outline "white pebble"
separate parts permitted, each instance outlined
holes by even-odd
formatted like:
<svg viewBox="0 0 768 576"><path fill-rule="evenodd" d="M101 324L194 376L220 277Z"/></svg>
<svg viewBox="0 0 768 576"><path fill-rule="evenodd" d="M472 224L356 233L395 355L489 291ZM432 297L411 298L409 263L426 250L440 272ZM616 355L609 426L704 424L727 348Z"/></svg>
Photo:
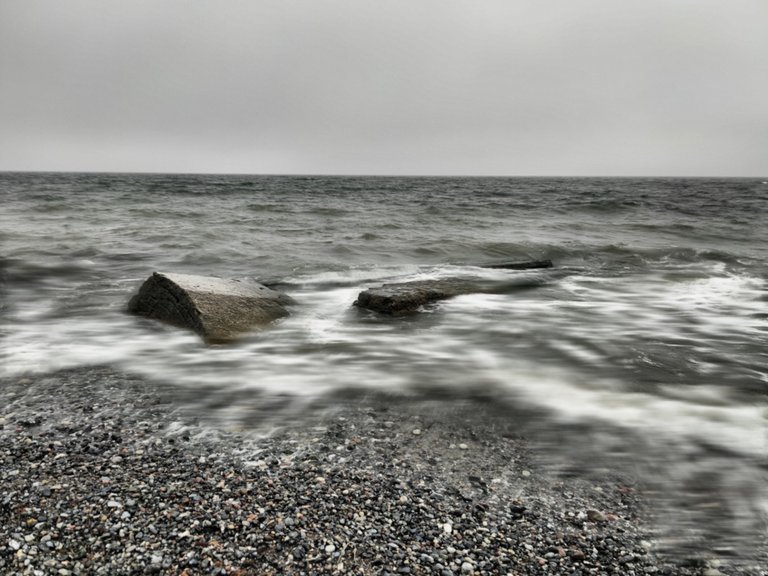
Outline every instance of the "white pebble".
<svg viewBox="0 0 768 576"><path fill-rule="evenodd" d="M421 434L421 430L419 429L415 429L412 431L413 435L417 435L417 436Z"/></svg>
<svg viewBox="0 0 768 576"><path fill-rule="evenodd" d="M325 546L325 552L329 554L333 553L336 549L335 545L331 543Z"/></svg>
<svg viewBox="0 0 768 576"><path fill-rule="evenodd" d="M443 526L443 530L445 534L451 534L452 532L452 524L450 523L445 523Z"/></svg>
<svg viewBox="0 0 768 576"><path fill-rule="evenodd" d="M461 443L458 445L459 449L464 450L468 450L469 446L468 445L464 443Z"/></svg>
<svg viewBox="0 0 768 576"><path fill-rule="evenodd" d="M527 477L531 476L531 472L528 470L523 470L522 472L522 476Z"/></svg>

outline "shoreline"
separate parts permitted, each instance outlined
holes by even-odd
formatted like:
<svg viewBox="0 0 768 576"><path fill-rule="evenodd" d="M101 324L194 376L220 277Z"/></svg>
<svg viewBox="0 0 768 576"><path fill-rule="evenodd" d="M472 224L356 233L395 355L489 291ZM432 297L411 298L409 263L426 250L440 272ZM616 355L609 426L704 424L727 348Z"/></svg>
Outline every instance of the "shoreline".
<svg viewBox="0 0 768 576"><path fill-rule="evenodd" d="M626 474L605 468L589 478L554 475L541 461L534 442L512 418L482 400L432 400L360 394L286 423L269 436L220 431L184 412L158 385L102 366L0 380L0 572L7 574L229 574L439 574L560 574L582 576L591 574L713 576L720 574L762 576L768 572L755 566L718 566L705 561L663 557L656 553L643 487Z"/></svg>

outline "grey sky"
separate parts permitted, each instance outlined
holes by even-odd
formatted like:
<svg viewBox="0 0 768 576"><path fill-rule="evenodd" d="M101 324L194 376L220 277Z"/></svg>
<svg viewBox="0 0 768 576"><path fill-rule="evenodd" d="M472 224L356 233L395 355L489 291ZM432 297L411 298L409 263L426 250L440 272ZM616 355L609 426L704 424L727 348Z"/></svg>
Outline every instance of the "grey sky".
<svg viewBox="0 0 768 576"><path fill-rule="evenodd" d="M768 2L764 0L645 0L637 2L610 0L165 0L0 0L0 170L67 170L286 173L556 175L768 175Z"/></svg>

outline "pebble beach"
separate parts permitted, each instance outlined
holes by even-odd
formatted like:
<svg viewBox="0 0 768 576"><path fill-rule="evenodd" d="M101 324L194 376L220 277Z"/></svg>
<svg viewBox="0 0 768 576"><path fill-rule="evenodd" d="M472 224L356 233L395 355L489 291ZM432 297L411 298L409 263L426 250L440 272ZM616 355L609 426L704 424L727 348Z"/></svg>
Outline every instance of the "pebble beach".
<svg viewBox="0 0 768 576"><path fill-rule="evenodd" d="M541 467L529 440L517 433L514 420L494 412L493 404L467 400L462 403L362 395L313 412L265 433L218 429L177 407L159 385L100 366L1 381L0 391L0 573L9 575L150 574L194 575L309 574L566 575L671 575L766 574L758 566L729 567L702 560L666 557L656 554L641 487L608 470L596 479L558 477Z"/></svg>

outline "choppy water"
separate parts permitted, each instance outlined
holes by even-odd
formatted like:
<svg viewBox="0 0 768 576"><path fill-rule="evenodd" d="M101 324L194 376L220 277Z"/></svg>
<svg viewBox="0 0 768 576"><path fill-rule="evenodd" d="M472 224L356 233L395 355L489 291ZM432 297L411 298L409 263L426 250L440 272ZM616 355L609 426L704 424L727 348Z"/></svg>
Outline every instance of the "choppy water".
<svg viewBox="0 0 768 576"><path fill-rule="evenodd" d="M3 294L1 363L7 376L104 362L175 386L181 397L194 398L211 417L250 426L340 389L376 387L425 394L486 394L518 407L529 406L553 426L572 424L642 439L689 463L685 478L703 474L722 492L734 488L729 515L745 521L746 531L763 530L766 457L765 395L768 388L768 183L758 179L589 179L305 177L0 173ZM291 317L234 345L205 347L196 335L123 314L129 296L154 270L229 277L253 277L277 286L299 301ZM460 296L410 318L387 319L350 307L359 291L386 282L439 277L478 277L506 287L498 293ZM478 268L483 262L552 258L553 269L521 272ZM735 477L723 477L723 469L739 470Z"/></svg>

